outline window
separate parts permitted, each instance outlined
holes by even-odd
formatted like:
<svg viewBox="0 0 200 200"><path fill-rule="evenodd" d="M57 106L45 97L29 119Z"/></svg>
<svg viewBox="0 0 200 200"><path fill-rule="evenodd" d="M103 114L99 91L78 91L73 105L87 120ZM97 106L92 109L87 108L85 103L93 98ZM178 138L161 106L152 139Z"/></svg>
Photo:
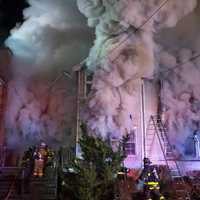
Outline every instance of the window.
<svg viewBox="0 0 200 200"><path fill-rule="evenodd" d="M90 74L88 75L87 73L86 78L86 94L88 95L90 93L92 85L93 75L94 74Z"/></svg>
<svg viewBox="0 0 200 200"><path fill-rule="evenodd" d="M125 145L125 150L126 156L132 155L136 155L136 143L135 132L133 129L129 134L129 138Z"/></svg>

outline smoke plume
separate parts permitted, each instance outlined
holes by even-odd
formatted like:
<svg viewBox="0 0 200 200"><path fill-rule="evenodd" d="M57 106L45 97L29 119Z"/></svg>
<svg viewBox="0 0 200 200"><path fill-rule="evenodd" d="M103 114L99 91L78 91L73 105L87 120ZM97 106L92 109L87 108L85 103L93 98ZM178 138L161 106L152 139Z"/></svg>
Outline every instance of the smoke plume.
<svg viewBox="0 0 200 200"><path fill-rule="evenodd" d="M87 54L89 39L88 35L89 31L84 24L84 19L80 15L76 7L76 4L72 1L66 1L60 0L56 1L52 0L29 0L30 7L24 10L24 14L25 22L21 26L19 25L11 31L11 36L7 39L6 43L12 50L15 56L27 62L32 64L34 73L36 70L36 66L39 71L44 71L46 66L48 71L49 69L57 67L58 69L76 64L80 59L81 57L85 57ZM79 54L74 54L75 49ZM31 67L27 67L29 72Z"/></svg>
<svg viewBox="0 0 200 200"><path fill-rule="evenodd" d="M55 83L51 89L49 89L54 79L61 74L61 71L66 70L70 71L72 66L87 56L90 42L92 37L89 28L85 25L86 21L77 9L76 3L72 0L29 0L30 7L24 10L25 23L18 25L11 31L11 36L7 39L6 44L13 51L12 70L12 75L8 84L8 101L5 121L9 144L28 144L37 142L40 140L52 141L55 143L70 143L70 136L73 125L75 114L75 90L75 82L63 77L62 79Z"/></svg>
<svg viewBox="0 0 200 200"><path fill-rule="evenodd" d="M8 93L8 106L6 112L6 119L5 123L6 129L7 134L8 144L14 147L23 147L23 145L27 145L34 144L40 141L45 141L50 144L55 146L60 145L64 145L74 138L70 135L73 127L73 123L75 119L75 112L73 112L76 108L74 103L75 101L75 95L69 94L70 88L72 85L68 82L64 80L57 84L51 92L47 86L47 81L36 80L29 83L22 81L17 80L9 82Z"/></svg>
<svg viewBox="0 0 200 200"><path fill-rule="evenodd" d="M88 25L96 28L96 39L93 47L90 52L87 63L89 71L94 71L94 76L92 88L88 101L87 107L83 113L83 117L87 122L90 129L105 138L110 134L114 137L120 137L132 128L134 123L139 127L140 115L140 86L142 77L151 77L154 71L158 69L159 63L156 54L158 46L154 40L154 37L158 31L164 28L174 27L178 21L188 14L196 7L197 0L188 1L184 0L169 1L164 5L162 0L119 0L121 1L113 0L106 1L96 0L92 1L88 0L78 0L78 5L80 10L88 19ZM154 13L157 8L163 4L163 6L158 12ZM146 20L153 14L155 15L150 20Z"/></svg>
<svg viewBox="0 0 200 200"><path fill-rule="evenodd" d="M191 151L192 145L188 146L188 144L192 139L194 132L199 131L200 127L200 90L199 86L200 82L199 77L200 76L199 59L190 60L191 58L196 56L197 52L185 48L177 51L173 55L167 52L162 52L160 55L161 75L162 79L162 86L161 99L163 106L163 115L165 122L168 127L171 141L177 146L182 154L187 153L187 151Z"/></svg>

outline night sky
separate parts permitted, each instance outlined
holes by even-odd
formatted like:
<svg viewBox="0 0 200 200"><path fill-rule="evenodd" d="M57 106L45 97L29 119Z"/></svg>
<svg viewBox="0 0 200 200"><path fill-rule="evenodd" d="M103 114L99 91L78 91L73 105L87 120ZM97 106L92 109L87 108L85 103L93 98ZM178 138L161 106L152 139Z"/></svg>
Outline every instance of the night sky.
<svg viewBox="0 0 200 200"><path fill-rule="evenodd" d="M16 23L22 23L23 21L23 9L27 7L28 7L28 3L26 3L26 0L0 0L0 45L2 45L2 43L8 35L10 30L15 27Z"/></svg>

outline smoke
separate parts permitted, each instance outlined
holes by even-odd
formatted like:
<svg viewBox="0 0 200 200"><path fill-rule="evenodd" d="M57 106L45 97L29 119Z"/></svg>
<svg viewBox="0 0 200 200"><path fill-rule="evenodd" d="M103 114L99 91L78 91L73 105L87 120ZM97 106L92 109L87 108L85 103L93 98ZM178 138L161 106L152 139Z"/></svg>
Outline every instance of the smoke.
<svg viewBox="0 0 200 200"><path fill-rule="evenodd" d="M60 0L56 1L52 0L29 0L30 7L25 9L23 13L24 13L25 22L21 26L17 25L11 32L11 36L7 40L5 44L11 48L15 56L29 63L34 67L33 72L40 71L48 70L56 67L59 69L69 67L73 64L77 63L81 58L86 56L89 46L89 29L84 25L85 21L76 8L76 4L72 1ZM74 51L80 52L74 55ZM29 69L26 71L30 71L30 67L26 67Z"/></svg>
<svg viewBox="0 0 200 200"><path fill-rule="evenodd" d="M199 59L193 60L189 59L194 56L198 53L189 49L182 49L174 53L174 56L166 52L162 52L160 56L160 63L162 67L161 74L163 82L163 86L161 95L164 111L164 117L167 125L169 129L171 141L178 146L179 150L184 154L187 150L185 145L190 141L194 132L199 130L200 126L200 90L199 86L200 82L199 78L200 74ZM170 68L175 70L166 72L166 70ZM177 65L179 67L172 68Z"/></svg>
<svg viewBox="0 0 200 200"><path fill-rule="evenodd" d="M75 94L72 90L76 88L75 81L66 80L64 77L55 84L51 90L48 90L52 80L61 73L63 69L70 71L72 66L87 56L92 36L89 28L85 25L86 21L77 8L76 3L72 0L28 0L30 7L25 9L23 13L25 21L23 24L17 26L12 30L9 38L7 39L6 44L14 53L11 66L12 70L12 75L8 84L8 101L5 121L9 144L28 144L39 141L41 139L52 141L56 143L60 142L69 143L71 130L73 125L75 105Z"/></svg>
<svg viewBox="0 0 200 200"><path fill-rule="evenodd" d="M5 123L7 135L8 144L14 147L18 146L23 148L23 145L27 145L34 144L42 140L46 141L46 142L56 146L61 144L66 145L66 143L71 141L73 137L71 132L73 128L73 123L75 119L75 114L74 110L76 109L74 102L75 102L75 95L71 94L69 95L70 88L72 85L68 82L63 80L58 84L54 88L51 92L47 86L47 81L36 80L29 83L22 81L17 80L20 82L12 81L9 83L8 94L8 104L6 114L6 119Z"/></svg>
<svg viewBox="0 0 200 200"><path fill-rule="evenodd" d="M88 17L88 25L96 28L96 39L93 47L90 52L87 64L89 70L94 71L94 76L92 88L86 108L83 112L83 117L88 124L89 128L97 134L105 138L111 133L115 137L120 137L132 128L135 123L140 129L140 86L142 77L151 77L155 69L159 68L156 54L158 46L154 40L154 37L158 31L164 28L174 27L177 23L181 19L195 8L197 4L197 0L187 1L178 0L174 1L168 1L164 6L163 1L159 0L119 0L121 1L113 0L105 1L97 0L93 1L87 0L78 0L78 4L80 11ZM159 6L163 6L148 22L146 21ZM141 29L137 30L138 26ZM130 115L133 116L131 120ZM143 23L144 26L140 27Z"/></svg>

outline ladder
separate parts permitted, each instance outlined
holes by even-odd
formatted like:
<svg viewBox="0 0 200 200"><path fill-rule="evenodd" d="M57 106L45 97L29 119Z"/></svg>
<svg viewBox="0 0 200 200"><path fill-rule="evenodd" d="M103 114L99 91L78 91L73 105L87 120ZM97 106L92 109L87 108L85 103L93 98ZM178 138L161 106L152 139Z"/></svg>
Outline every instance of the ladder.
<svg viewBox="0 0 200 200"><path fill-rule="evenodd" d="M183 178L180 167L176 160L176 158L173 151L174 151L174 147L171 145L168 137L167 130L162 121L160 115L155 115L157 116L150 116L150 119L147 128L146 132L145 145L145 151L146 157L150 158L151 160L151 154L153 149L153 145L156 138L157 138L166 164L168 170L173 181L177 196L176 200L181 200L185 199L188 200L190 199L190 195L186 188L186 184Z"/></svg>

